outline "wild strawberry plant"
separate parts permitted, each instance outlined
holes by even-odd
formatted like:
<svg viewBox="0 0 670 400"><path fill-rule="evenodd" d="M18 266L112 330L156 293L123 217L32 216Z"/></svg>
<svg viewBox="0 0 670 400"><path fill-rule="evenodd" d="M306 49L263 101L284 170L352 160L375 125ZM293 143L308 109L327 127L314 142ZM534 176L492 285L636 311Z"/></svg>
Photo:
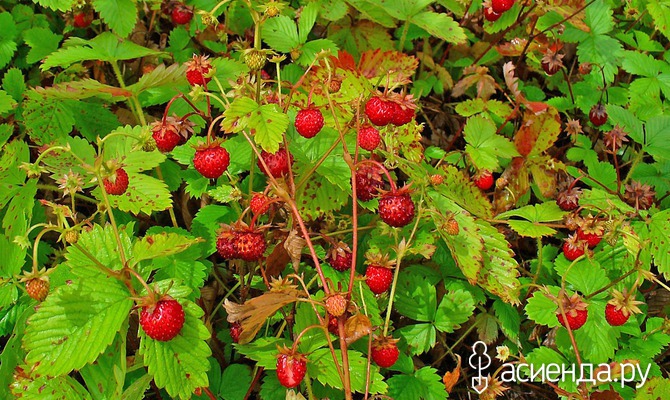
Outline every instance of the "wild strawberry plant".
<svg viewBox="0 0 670 400"><path fill-rule="evenodd" d="M505 396L632 399L665 398L670 392L667 350L670 338L667 310L670 244L668 116L667 5L664 1L582 1L560 2L413 0L222 1L38 0L32 3L0 0L0 158L0 216L2 220L0 278L0 397L85 399L198 398L208 399L361 398L432 399ZM489 345L490 370L478 371L468 362L478 340ZM555 381L535 372L551 364L577 373ZM627 381L622 362L647 372ZM471 386L480 371L488 378L486 387ZM504 380L510 366L518 373L517 380ZM579 376L590 365L598 376Z"/></svg>

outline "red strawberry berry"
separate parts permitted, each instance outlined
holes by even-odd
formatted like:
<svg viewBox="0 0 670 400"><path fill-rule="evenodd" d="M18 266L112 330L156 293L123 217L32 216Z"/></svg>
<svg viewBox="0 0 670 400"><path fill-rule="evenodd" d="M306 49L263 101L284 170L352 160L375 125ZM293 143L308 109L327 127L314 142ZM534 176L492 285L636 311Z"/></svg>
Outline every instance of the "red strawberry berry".
<svg viewBox="0 0 670 400"><path fill-rule="evenodd" d="M380 126L385 126L391 123L397 104L383 99L379 96L374 96L368 100L365 106L365 113L373 124Z"/></svg>
<svg viewBox="0 0 670 400"><path fill-rule="evenodd" d="M365 164L356 170L356 183L357 191L356 195L359 200L364 201L369 201L378 196L379 194L379 189L383 188L382 169L375 165Z"/></svg>
<svg viewBox="0 0 670 400"><path fill-rule="evenodd" d="M189 136L193 134L195 124L187 119L183 119L173 116L169 116L163 120L159 120L151 124L152 136L159 151L164 152L170 152L178 145L185 143Z"/></svg>
<svg viewBox="0 0 670 400"><path fill-rule="evenodd" d="M378 338L373 341L372 346L371 357L377 365L383 368L388 368L394 365L399 356L399 351L397 347L397 340L389 337Z"/></svg>
<svg viewBox="0 0 670 400"><path fill-rule="evenodd" d="M499 14L500 14L511 9L514 4L514 0L492 0L491 3L491 7L493 11Z"/></svg>
<svg viewBox="0 0 670 400"><path fill-rule="evenodd" d="M606 123L608 118L608 114L607 114L605 106L599 103L592 107L589 113L589 118L591 122L594 126L598 127Z"/></svg>
<svg viewBox="0 0 670 400"><path fill-rule="evenodd" d="M239 258L239 256L236 245L237 238L237 234L232 231L223 231L218 235L216 245L217 251L221 257L227 260Z"/></svg>
<svg viewBox="0 0 670 400"><path fill-rule="evenodd" d="M77 28L87 28L91 24L93 19L92 15L89 14L84 12L79 12L74 14L73 21L73 26Z"/></svg>
<svg viewBox="0 0 670 400"><path fill-rule="evenodd" d="M261 157L267 165L269 170L269 174L275 178L278 178L289 173L289 157L292 163L294 157L284 148L280 148L275 154L269 153L264 150L261 153ZM268 176L268 171L265 170L259 158L257 163L259 168Z"/></svg>
<svg viewBox="0 0 670 400"><path fill-rule="evenodd" d="M328 314L327 313L326 318L328 318L328 331L333 334L339 336L338 317L333 316L333 315Z"/></svg>
<svg viewBox="0 0 670 400"><path fill-rule="evenodd" d="M484 16L486 20L490 22L494 22L500 18L501 14L495 12L492 7L488 7L484 9Z"/></svg>
<svg viewBox="0 0 670 400"><path fill-rule="evenodd" d="M210 145L201 147L196 150L193 162L195 169L206 178L213 179L219 178L228 167L230 163L230 157L228 151L217 143L215 143Z"/></svg>
<svg viewBox="0 0 670 400"><path fill-rule="evenodd" d="M415 213L415 206L409 194L406 189L400 189L400 190L384 193L379 200L378 212L382 220L389 225L393 227L402 227L410 223L414 217Z"/></svg>
<svg viewBox="0 0 670 400"><path fill-rule="evenodd" d="M617 309L615 305L607 303L605 310L605 316L608 323L612 326L620 326L626 323L629 318L631 314L627 312L622 308Z"/></svg>
<svg viewBox="0 0 670 400"><path fill-rule="evenodd" d="M144 306L140 314L140 325L147 335L153 339L160 341L169 341L178 335L184 325L185 317L182 306L175 299L164 299L158 301L155 305L149 306Z"/></svg>
<svg viewBox="0 0 670 400"><path fill-rule="evenodd" d="M410 122L414 119L415 114L415 110L411 108L403 108L400 104L395 103L394 111L391 123L396 126L401 126L406 124Z"/></svg>
<svg viewBox="0 0 670 400"><path fill-rule="evenodd" d="M557 313L557 317L560 323L565 327L569 326L572 331L578 330L580 328L584 325L587 319L588 315L588 311L585 309L575 310L570 311L566 310L565 311L566 320L563 319L563 315L559 312ZM567 319L567 325L565 324Z"/></svg>
<svg viewBox="0 0 670 400"><path fill-rule="evenodd" d="M320 132L324 125L324 118L320 110L315 108L306 108L308 109L303 109L298 112L295 119L295 127L297 132L302 136L306 138L312 138Z"/></svg>
<svg viewBox="0 0 670 400"><path fill-rule="evenodd" d="M192 59L185 63L187 67L186 73L186 77L188 81L192 86L199 85L204 86L211 81L211 77L208 76L212 68L211 63L207 56L202 56L194 55Z"/></svg>
<svg viewBox="0 0 670 400"><path fill-rule="evenodd" d="M371 126L366 126L359 129L357 137L357 141L359 146L365 150L372 151L376 149L380 143L381 139L379 132L377 129Z"/></svg>
<svg viewBox="0 0 670 400"><path fill-rule="evenodd" d="M171 16L173 24L178 25L182 25L186 24L190 22L193 16L193 11L182 3L179 3L174 6L171 13Z"/></svg>
<svg viewBox="0 0 670 400"><path fill-rule="evenodd" d="M574 188L560 192L557 197L556 201L558 205L562 210L567 211L572 211L578 208L579 204L579 199L582 193L581 189L572 187Z"/></svg>
<svg viewBox="0 0 670 400"><path fill-rule="evenodd" d="M267 247L263 233L258 231L249 230L238 233L235 239L235 246L238 258L247 261L257 261L261 259Z"/></svg>
<svg viewBox="0 0 670 400"><path fill-rule="evenodd" d="M106 193L113 195L122 195L127 190L129 181L128 176L126 172L123 168L118 168L112 176L103 179L103 183Z"/></svg>
<svg viewBox="0 0 670 400"><path fill-rule="evenodd" d="M393 280L393 271L391 268L377 264L368 264L365 274L366 279L366 283L370 289L375 294L380 294L386 292L390 287Z"/></svg>
<svg viewBox="0 0 670 400"><path fill-rule="evenodd" d="M299 386L305 375L306 371L306 358L303 354L297 353L289 349L285 348L280 350L276 365L276 373L279 381L285 388L293 388Z"/></svg>
<svg viewBox="0 0 670 400"><path fill-rule="evenodd" d="M261 215L266 213L269 209L270 205L270 198L266 195L262 193L254 193L250 201L250 208L253 213L257 215Z"/></svg>
<svg viewBox="0 0 670 400"><path fill-rule="evenodd" d="M586 232L580 227L577 231L577 238L582 241L586 242L589 248L593 248L597 246L600 242L603 236L596 233L590 232Z"/></svg>
<svg viewBox="0 0 670 400"><path fill-rule="evenodd" d="M230 325L230 334L232 339L234 343L239 343L239 339L242 329L241 325L237 320Z"/></svg>
<svg viewBox="0 0 670 400"><path fill-rule="evenodd" d="M585 253L585 247L587 247L586 243L578 239L577 235L570 235L565 241L562 248L564 255L569 261L573 261Z"/></svg>
<svg viewBox="0 0 670 400"><path fill-rule="evenodd" d="M492 173L487 170L483 170L478 173L474 178L474 182L477 187L484 191L488 190L492 187L494 183L494 179Z"/></svg>
<svg viewBox="0 0 670 400"><path fill-rule="evenodd" d="M341 242L337 245L332 247L328 253L326 260L334 269L341 272L350 269L352 265L352 253L348 245Z"/></svg>

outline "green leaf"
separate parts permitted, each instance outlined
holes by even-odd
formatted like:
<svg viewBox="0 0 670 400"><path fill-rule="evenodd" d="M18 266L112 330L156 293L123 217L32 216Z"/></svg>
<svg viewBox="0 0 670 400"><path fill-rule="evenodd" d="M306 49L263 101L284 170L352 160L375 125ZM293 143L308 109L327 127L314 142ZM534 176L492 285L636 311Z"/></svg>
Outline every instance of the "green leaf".
<svg viewBox="0 0 670 400"><path fill-rule="evenodd" d="M446 293L437 309L435 316L435 327L442 332L450 333L460 328L460 324L465 323L473 314L475 306L473 295L469 292L462 290L453 290Z"/></svg>
<svg viewBox="0 0 670 400"><path fill-rule="evenodd" d="M123 391L127 365L126 352L126 344L127 326L124 326L111 344L95 362L84 366L80 372L88 388L95 388L90 391L94 400L105 400L111 398L121 398Z"/></svg>
<svg viewBox="0 0 670 400"><path fill-rule="evenodd" d="M140 378L136 379L130 386L129 385L123 393L121 400L144 400L144 394L148 389L153 378L148 374L144 374Z"/></svg>
<svg viewBox="0 0 670 400"><path fill-rule="evenodd" d="M27 131L32 140L39 144L46 144L57 141L65 137L71 132L75 122L74 117L71 112L62 102L58 102L38 93L34 90L30 90L27 95L28 99L24 104L23 116Z"/></svg>
<svg viewBox="0 0 670 400"><path fill-rule="evenodd" d="M398 374L388 380L389 390L389 396L396 400L433 400L446 399L448 396L441 378L436 369L429 367L424 367L414 372L413 375Z"/></svg>
<svg viewBox="0 0 670 400"><path fill-rule="evenodd" d="M130 41L121 39L110 32L105 32L90 40L85 40L74 37L69 38L60 49L46 58L40 68L45 71L53 67L61 67L65 68L74 63L90 60L98 60L112 63L123 60L127 60L149 56L157 56L163 54L162 52L150 49L136 44Z"/></svg>
<svg viewBox="0 0 670 400"><path fill-rule="evenodd" d="M567 360L560 354L554 350L545 346L541 346L532 350L531 352L526 355L527 364L532 365L533 371L538 371L546 366L550 364L555 365L564 365L568 364ZM528 378L530 375L527 368L521 368L519 372L523 372ZM542 378L542 374L538 374L538 377Z"/></svg>
<svg viewBox="0 0 670 400"><path fill-rule="evenodd" d="M44 7L49 8L53 10L64 11L62 12L68 11L71 9L76 0L36 0L37 3Z"/></svg>
<svg viewBox="0 0 670 400"><path fill-rule="evenodd" d="M297 197L297 203L300 213L307 218L314 219L326 213L339 210L343 206L349 202L350 194L339 187L331 183L328 179L317 174L306 183L301 193ZM302 175L298 172L298 176Z"/></svg>
<svg viewBox="0 0 670 400"><path fill-rule="evenodd" d="M603 327L609 328L609 325L605 319L605 301L590 301L588 307L588 317L587 321L583 327L574 333L576 342L584 361L594 364L605 363L613 358L615 350L618 346L619 331L615 329L603 329ZM567 329L562 329L558 332L565 335L565 343L569 345L569 349L573 349L567 333Z"/></svg>
<svg viewBox="0 0 670 400"><path fill-rule="evenodd" d="M670 159L670 143L667 139L670 134L670 116L658 116L648 120L646 124L646 134L647 142L644 150L653 156L657 160L666 160Z"/></svg>
<svg viewBox="0 0 670 400"><path fill-rule="evenodd" d="M119 247L116 239L116 235L111 225L102 226L95 224L91 229L82 231L76 246L68 246L65 256L72 270L89 267L94 263L88 255L92 256L102 264L112 270L119 270L124 267L119 255ZM128 257L132 256L131 245L132 227L126 226L122 226L119 230L119 237L121 241L125 255ZM85 251L80 250L82 247Z"/></svg>
<svg viewBox="0 0 670 400"><path fill-rule="evenodd" d="M663 0L650 0L645 3L645 8L649 13L654 21L655 28L659 30L666 38L670 38L670 5L667 1Z"/></svg>
<svg viewBox="0 0 670 400"><path fill-rule="evenodd" d="M143 213L149 214L154 211L162 211L172 207L172 201L171 196L164 182L150 176L128 170L129 180L128 190L123 195L117 196L108 196L111 206L120 210L136 214ZM97 198L102 199L101 188L96 188L93 193Z"/></svg>
<svg viewBox="0 0 670 400"><path fill-rule="evenodd" d="M201 242L201 240L187 237L174 233L162 232L160 233L147 235L134 243L133 248L133 259L137 262L150 259L167 256L180 253L197 243Z"/></svg>
<svg viewBox="0 0 670 400"><path fill-rule="evenodd" d="M11 14L7 12L2 12L0 15L0 26L2 26L2 30L0 30L0 69L1 69L8 65L17 49L17 44L14 40L16 36L16 26Z"/></svg>
<svg viewBox="0 0 670 400"><path fill-rule="evenodd" d="M262 35L263 40L272 48L280 52L287 53L296 48L302 43L295 23L292 18L284 15L281 15L268 20L263 24Z"/></svg>
<svg viewBox="0 0 670 400"><path fill-rule="evenodd" d="M670 393L670 379L665 378L661 377L653 377L646 382L638 391L637 389L635 400L654 400L661 399L669 393ZM666 37L670 37L669 33L665 33ZM667 21L666 23L665 31L667 32ZM670 10L667 10L666 13L670 13ZM669 14L663 14L667 16ZM650 5L646 6L649 7Z"/></svg>
<svg viewBox="0 0 670 400"><path fill-rule="evenodd" d="M622 63L622 68L629 73L639 75L646 77L653 77L659 74L665 63L659 60L656 60L653 56L635 51L626 50L624 53Z"/></svg>
<svg viewBox="0 0 670 400"><path fill-rule="evenodd" d="M219 392L224 400L241 400L245 399L246 394L252 382L251 370L250 370L249 366L241 364L231 364L224 369L222 376L220 390Z"/></svg>
<svg viewBox="0 0 670 400"><path fill-rule="evenodd" d="M98 11L102 19L115 34L123 38L127 37L132 31L135 26L137 19L137 7L134 0L93 0L93 5L96 11Z"/></svg>
<svg viewBox="0 0 670 400"><path fill-rule="evenodd" d="M68 285L58 287L40 306L37 312L29 319L23 344L27 352L26 361L30 363L38 363L35 372L52 376L64 375L93 361L110 345L126 319L133 304L127 287L115 278L108 277L98 272L95 276L79 279Z"/></svg>
<svg viewBox="0 0 670 400"><path fill-rule="evenodd" d="M528 318L541 325L545 325L551 328L559 325L556 313L558 307L556 303L540 291L535 291L530 299L529 298L525 310ZM551 288L551 292L554 296L558 294L558 288Z"/></svg>
<svg viewBox="0 0 670 400"><path fill-rule="evenodd" d="M23 33L23 37L26 44L31 47L26 57L26 62L31 64L39 62L58 49L60 42L64 36L53 33L49 28L36 27L28 30Z"/></svg>
<svg viewBox="0 0 670 400"><path fill-rule="evenodd" d="M21 71L17 68L9 68L5 74L2 81L2 87L14 100L18 102L22 101L23 94L26 90L26 85L24 81L24 77ZM2 146L3 141L0 141L0 149Z"/></svg>
<svg viewBox="0 0 670 400"><path fill-rule="evenodd" d="M504 334L510 339L515 341L518 339L520 331L521 317L514 307L498 299L496 299L493 304L493 308L495 315L498 319L499 326Z"/></svg>
<svg viewBox="0 0 670 400"><path fill-rule="evenodd" d="M488 119L482 116L477 116L469 118L464 128L464 137L467 143L465 149L466 153L470 158L473 164L479 169L495 171L500 165L498 157L511 158L519 155L514 144L504 137L497 135L495 125Z"/></svg>
<svg viewBox="0 0 670 400"><path fill-rule="evenodd" d="M659 272L663 274L666 280L670 278L670 243L668 239L670 236L670 210L665 210L653 215L649 224L649 232L651 241L651 245L649 249Z"/></svg>
<svg viewBox="0 0 670 400"><path fill-rule="evenodd" d="M280 144L283 140L283 136L289 124L289 119L286 114L282 112L278 105L274 104L267 104L259 107L251 113L248 124L250 132L254 137L255 142L259 144L264 150L270 153L276 153Z"/></svg>
<svg viewBox="0 0 670 400"><path fill-rule="evenodd" d="M256 362L258 366L271 370L276 370L277 352L277 348L289 344L287 340L273 337L262 337L244 345L236 345L235 348L239 353Z"/></svg>
<svg viewBox="0 0 670 400"><path fill-rule="evenodd" d="M210 335L201 318L205 312L189 300L178 299L184 309L185 317L184 325L178 335L166 343L149 338L141 328L139 332L140 342L139 353L144 356L144 362L158 387L165 388L169 395L174 398L189 399L197 387L209 387L207 373L210 364L206 360L212 353L206 342ZM174 286L171 290L175 290Z"/></svg>
<svg viewBox="0 0 670 400"><path fill-rule="evenodd" d="M10 111L15 107L17 103L8 93L3 90L0 90L0 114L4 114Z"/></svg>
<svg viewBox="0 0 670 400"><path fill-rule="evenodd" d="M505 219L515 216L527 219L529 221L508 220L509 226L516 231L519 235L536 238L540 237L553 235L557 230L540 224L546 222L561 221L566 213L559 208L555 202L547 202L539 204L526 206L500 214L498 218Z"/></svg>
<svg viewBox="0 0 670 400"><path fill-rule="evenodd" d="M436 289L434 285L428 285L424 283L426 278L424 274L419 270L402 269L398 277L395 301L394 305L397 311L401 314L417 321L428 322L434 321L436 317L436 308L437 304L436 293Z"/></svg>
<svg viewBox="0 0 670 400"><path fill-rule="evenodd" d="M422 12L411 17L410 21L425 30L433 36L441 39L447 42L455 44L460 44L466 42L466 37L464 29L450 16L444 13L437 13L430 11Z"/></svg>
<svg viewBox="0 0 670 400"><path fill-rule="evenodd" d="M527 221L515 220L508 220L508 226L521 236L533 238L539 238L545 236L550 236L554 235L557 231L552 228Z"/></svg>
<svg viewBox="0 0 670 400"><path fill-rule="evenodd" d="M558 257L555 262L554 267L559 276L562 276L575 290L585 294L590 294L606 286L610 283L607 273L597 262L586 259L583 259L574 265L564 257Z"/></svg>
<svg viewBox="0 0 670 400"><path fill-rule="evenodd" d="M304 44L307 40L308 36L312 29L318 15L320 6L318 2L310 2L302 9L298 23L299 41Z"/></svg>
<svg viewBox="0 0 670 400"><path fill-rule="evenodd" d="M55 377L41 376L34 379L19 378L13 386L13 394L18 398L26 400L40 400L44 399L55 400L86 400L91 399L91 396L82 385L73 378L69 376L61 376Z"/></svg>
<svg viewBox="0 0 670 400"><path fill-rule="evenodd" d="M330 50L330 53L333 55L337 54L338 47L335 43L328 39L317 39L306 43L300 47L300 56L296 62L301 65L306 66L311 64L314 60L319 52L324 51Z"/></svg>
<svg viewBox="0 0 670 400"><path fill-rule="evenodd" d="M227 131L234 132L239 132L246 128L253 112L258 110L259 106L255 101L247 97L236 97L224 113L225 117L222 122L222 127Z"/></svg>
<svg viewBox="0 0 670 400"><path fill-rule="evenodd" d="M132 85L128 86L126 89L137 95L149 89L167 85L173 85L183 80L184 80L186 67L185 65L173 64L167 67L163 64L160 64L152 71L147 74L142 75L138 81Z"/></svg>
<svg viewBox="0 0 670 400"><path fill-rule="evenodd" d="M302 337L299 343L299 351L303 353L310 353L320 348L327 346L328 340L323 330L321 329L309 329ZM295 330L301 332L310 326L318 325L319 321L311 305L304 303L299 303L296 305L295 322Z"/></svg>
<svg viewBox="0 0 670 400"><path fill-rule="evenodd" d="M2 220L2 226L4 230L4 234L9 240L13 242L16 236L24 236L31 224L35 202L35 198L37 191L37 180L30 180L16 192L9 203L7 210Z"/></svg>
<svg viewBox="0 0 670 400"><path fill-rule="evenodd" d="M394 334L399 335L404 338L407 343L410 350L413 355L419 355L428 352L436 343L436 329L432 324L426 323L419 323L421 324L408 325L396 330Z"/></svg>
<svg viewBox="0 0 670 400"><path fill-rule="evenodd" d="M277 374L269 373L264 375L262 386L261 384L260 393L261 399L266 400L286 400L286 388L281 385L276 375Z"/></svg>
<svg viewBox="0 0 670 400"><path fill-rule="evenodd" d="M518 278L519 274L518 265L517 261L513 257L513 252L509 249L509 245L504 236L495 228L488 223L482 220L476 221L484 243L484 248L483 252L487 256L483 258L484 264L477 277L478 282L481 287L498 296L505 302L516 304L519 300L520 283Z"/></svg>
<svg viewBox="0 0 670 400"><path fill-rule="evenodd" d="M329 348L322 348L308 355L307 369L310 376L316 379L323 384L338 389L344 389L338 373ZM363 393L365 389L366 374L368 366L367 359L364 355L359 352L349 349L348 354L350 370L350 380L352 392ZM386 389L386 384L375 365L370 365L370 393L384 393ZM338 364L342 366L341 352L336 352L338 359Z"/></svg>
<svg viewBox="0 0 670 400"><path fill-rule="evenodd" d="M97 136L103 137L114 129L118 127L120 123L115 113L103 104L89 101L65 100L64 102L76 117L75 122L75 126L82 135L91 142L95 142Z"/></svg>

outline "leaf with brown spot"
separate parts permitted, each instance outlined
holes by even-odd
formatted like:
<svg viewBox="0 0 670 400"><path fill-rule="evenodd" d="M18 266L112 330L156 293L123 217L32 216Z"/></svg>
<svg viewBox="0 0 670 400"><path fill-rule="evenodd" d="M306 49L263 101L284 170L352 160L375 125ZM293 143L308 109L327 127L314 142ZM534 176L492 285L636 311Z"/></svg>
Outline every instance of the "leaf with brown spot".
<svg viewBox="0 0 670 400"><path fill-rule="evenodd" d="M285 306L295 302L300 298L301 292L293 288L285 288L284 290L278 291L271 291L249 300L242 304L237 304L225 298L224 306L228 314L227 320L232 323L238 321L242 327L239 339L239 344L245 344L249 342L253 339L269 317L273 315L280 309Z"/></svg>

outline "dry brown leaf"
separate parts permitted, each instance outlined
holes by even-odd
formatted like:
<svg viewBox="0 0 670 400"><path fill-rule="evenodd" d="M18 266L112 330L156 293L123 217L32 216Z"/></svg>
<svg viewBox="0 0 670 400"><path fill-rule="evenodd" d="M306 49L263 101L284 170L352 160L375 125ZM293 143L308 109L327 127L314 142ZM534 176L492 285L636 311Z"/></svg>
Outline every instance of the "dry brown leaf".
<svg viewBox="0 0 670 400"><path fill-rule="evenodd" d="M457 365L452 371L448 371L444 374L443 381L447 393L451 393L452 390L460 378L461 358L457 353L456 356L458 360Z"/></svg>
<svg viewBox="0 0 670 400"><path fill-rule="evenodd" d="M298 233L296 230L292 230L289 234L286 240L283 245L287 253L292 260L295 271L297 272L301 257L303 248L305 247L306 243L305 239L298 235Z"/></svg>
<svg viewBox="0 0 670 400"><path fill-rule="evenodd" d="M289 287L279 291L273 290L262 295L251 299L242 304L238 304L225 299L224 306L228 314L227 320L231 323L238 321L241 325L241 331L239 339L239 344L245 344L252 340L268 318L275 314L278 310L287 305L297 301L300 296L301 292L294 288Z"/></svg>
<svg viewBox="0 0 670 400"><path fill-rule="evenodd" d="M471 86L476 86L477 93L477 97L486 100L490 98L495 93L496 85L494 78L489 75L489 70L487 67L479 66L471 66L464 69L463 76L454 86L452 92L452 97L458 97L464 94Z"/></svg>
<svg viewBox="0 0 670 400"><path fill-rule="evenodd" d="M344 329L345 340L347 344L350 344L365 336L369 335L372 331L372 326L371 322L368 317L363 314L356 314L348 319L345 324Z"/></svg>

